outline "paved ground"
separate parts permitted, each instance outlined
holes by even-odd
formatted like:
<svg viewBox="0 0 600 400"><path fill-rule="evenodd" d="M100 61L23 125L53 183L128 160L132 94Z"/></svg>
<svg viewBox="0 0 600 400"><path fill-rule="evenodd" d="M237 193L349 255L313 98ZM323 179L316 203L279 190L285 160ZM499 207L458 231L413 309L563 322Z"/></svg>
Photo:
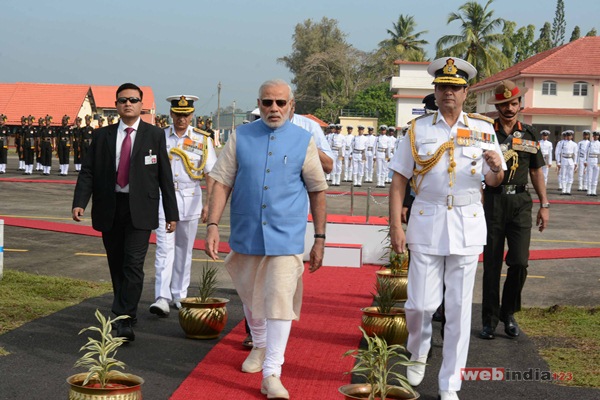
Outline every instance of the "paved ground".
<svg viewBox="0 0 600 400"><path fill-rule="evenodd" d="M93 309L110 309L110 294L64 310L49 317L35 321L0 337L0 345L13 354L0 358L0 399L64 399L68 388L63 380L74 371L71 367L83 342L76 334L83 327L93 323ZM138 341L120 351L120 355L134 371L146 379L144 394L145 399L166 399L212 346L215 341L196 341L185 339L178 325L176 315L158 320L145 311L153 299L153 273L154 247L152 244L147 256L144 294L140 306L140 321L136 329ZM5 226L4 268L46 275L65 276L98 281L109 281L109 275L100 238ZM66 177L57 176L57 165L49 178L39 175L23 176L16 170L16 158L11 153L7 175L0 175L0 218L7 216L71 223L70 211L76 173ZM599 305L600 293L598 259L590 258L532 261L523 299L524 306L581 305ZM572 197L558 196L555 174L552 170L549 186L551 209L550 227L542 234L534 230L532 236L532 249L592 248L600 246L600 239L597 235L599 200L574 191ZM517 340L509 340L500 334L497 340L490 342L472 339L468 366L503 367L525 372L530 368L544 371L548 368L539 357L531 341L525 336ZM600 390L569 388L538 382L469 382L462 386L461 398L595 399L600 398ZM365 215L368 198L370 216L387 216L387 197L380 196L388 190L372 188L373 196L355 196L353 208L346 183L328 196L328 213L349 215L352 207L355 215ZM420 390L424 399L435 399L436 375L441 349L441 340L437 335L434 339L434 359ZM241 306L226 273L221 273L222 293L231 299L228 331L242 319ZM481 270L480 266L475 287L473 327L474 336L478 330L481 295ZM203 252L195 251L191 292L195 289L199 269L207 260ZM596 203L592 205L556 203L564 200ZM65 183L31 183L50 178ZM200 225L198 238L203 238L205 227ZM28 182L9 182L4 179L24 179ZM228 214L221 225L228 225ZM361 190L365 193L368 186L364 184Z"/></svg>

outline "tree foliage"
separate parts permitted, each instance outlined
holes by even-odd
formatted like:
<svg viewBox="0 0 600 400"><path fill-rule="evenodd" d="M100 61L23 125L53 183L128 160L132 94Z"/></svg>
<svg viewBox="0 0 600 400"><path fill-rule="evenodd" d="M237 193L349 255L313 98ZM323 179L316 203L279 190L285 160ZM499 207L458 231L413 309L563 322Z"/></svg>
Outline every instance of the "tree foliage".
<svg viewBox="0 0 600 400"><path fill-rule="evenodd" d="M540 30L540 34L538 39L535 43L534 47L536 53L540 53L552 48L552 39L551 37L552 33L552 29L550 23L546 22Z"/></svg>
<svg viewBox="0 0 600 400"><path fill-rule="evenodd" d="M530 57L536 53L535 42L535 26L530 24L525 27L521 27L515 32L516 23L512 21L504 21L502 51L503 52L510 64L515 64L524 60Z"/></svg>
<svg viewBox="0 0 600 400"><path fill-rule="evenodd" d="M428 44L427 40L420 39L421 35L427 33L427 31L415 32L416 27L416 23L413 16L400 14L396 23L393 23L393 29L388 29L387 33L391 36L378 44L382 48L394 49L398 59L409 60L420 59L424 58L425 54L424 46Z"/></svg>
<svg viewBox="0 0 600 400"><path fill-rule="evenodd" d="M572 42L580 38L581 36L580 26L575 26L572 32L569 42Z"/></svg>
<svg viewBox="0 0 600 400"><path fill-rule="evenodd" d="M496 30L503 26L504 20L500 18L493 18L494 11L489 8L493 0L488 0L484 7L474 1L470 1L459 7L459 13L449 13L447 23L449 24L454 21L461 21L461 35L447 35L440 38L437 42L437 57L448 56L456 56L464 59L473 65L478 71L477 81L487 77L509 66L509 61L498 46L502 45L504 39L502 33L496 33Z"/></svg>
<svg viewBox="0 0 600 400"><path fill-rule="evenodd" d="M346 34L339 29L337 20L323 17L320 22L315 22L310 19L296 25L293 37L292 53L277 60L282 63L291 71L294 76L291 83L296 86L296 97L297 111L301 113L311 112L321 105L321 93L326 83L312 74L309 79L304 72L308 60L316 54L326 55L334 49L346 48L350 47L345 40Z"/></svg>
<svg viewBox="0 0 600 400"><path fill-rule="evenodd" d="M589 31L588 32L585 36L588 37L593 37L597 36L597 32L596 28L593 28Z"/></svg>
<svg viewBox="0 0 600 400"><path fill-rule="evenodd" d="M392 126L396 126L396 104L391 95L388 82L384 82L369 87L357 93L353 100L348 107L361 113L377 115L379 124L383 124Z"/></svg>
<svg viewBox="0 0 600 400"><path fill-rule="evenodd" d="M564 0L557 0L557 4L555 13L555 17L553 21L552 28L552 34L551 38L552 42L552 47L560 46L560 45L564 44L566 25L564 10Z"/></svg>

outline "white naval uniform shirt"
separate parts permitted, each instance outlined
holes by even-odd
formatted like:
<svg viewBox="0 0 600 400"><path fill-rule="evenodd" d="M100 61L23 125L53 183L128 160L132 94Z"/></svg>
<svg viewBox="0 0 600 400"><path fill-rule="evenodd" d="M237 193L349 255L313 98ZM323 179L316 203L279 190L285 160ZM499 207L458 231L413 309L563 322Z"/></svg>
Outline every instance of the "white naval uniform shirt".
<svg viewBox="0 0 600 400"><path fill-rule="evenodd" d="M539 141L540 149L541 152L546 163L546 166L550 166L552 165L553 155L552 156L553 150L553 146L551 141L544 139L543 139Z"/></svg>
<svg viewBox="0 0 600 400"><path fill-rule="evenodd" d="M383 159L389 156L389 146L388 137L385 135L381 135L377 137L376 148L376 158L381 159Z"/></svg>
<svg viewBox="0 0 600 400"><path fill-rule="evenodd" d="M586 155L586 162L590 165L597 165L599 160L600 154L600 141L597 140L593 140L588 147Z"/></svg>
<svg viewBox="0 0 600 400"><path fill-rule="evenodd" d="M375 153L376 141L377 141L375 136L371 134L365 136L366 138L366 152L367 156L372 157Z"/></svg>
<svg viewBox="0 0 600 400"><path fill-rule="evenodd" d="M344 137L341 133L336 133L331 136L330 143L329 143L332 151L335 157L334 160L340 159L343 158L344 146L345 142Z"/></svg>
<svg viewBox="0 0 600 400"><path fill-rule="evenodd" d="M481 198L481 179L489 170L488 164L484 161L482 147L458 145L456 140L458 127L488 133L496 137L492 123L483 120L470 118L462 111L456 124L450 128L441 114L436 113L417 119L415 123L415 144L419 157L424 160L431 157L440 146L452 138L454 142L455 177L453 186L449 185L450 176L448 170L450 159L447 149L437 164L424 176L412 207L406 238L409 249L426 254L442 256L455 255L476 255L481 253L486 242L487 229ZM408 135L400 144L390 164L390 169L408 178L413 178L413 168L423 169L415 163L412 153L410 137ZM450 195L471 199L471 204L449 208L446 199ZM495 150L503 158L497 139L494 140ZM503 160L502 169L506 170L506 165Z"/></svg>
<svg viewBox="0 0 600 400"><path fill-rule="evenodd" d="M344 137L344 151L343 153L346 158L350 157L352 153L352 146L355 135L346 134Z"/></svg>
<svg viewBox="0 0 600 400"><path fill-rule="evenodd" d="M193 127L190 126L185 134L181 137L177 136L172 125L165 129L167 147L167 151L171 158L171 166L175 188L179 212L179 216L181 221L196 219L200 217L202 209L202 191L200 185L201 180L195 180L190 177L185 168L183 161L179 155L170 153L171 149L176 147L183 150L197 169L200 166L202 157L201 151L192 151L184 150L184 145L193 143L197 146L200 142L204 146L208 146L207 155L207 160L203 170L205 176L211 171L217 159L212 139L200 133L195 132ZM164 213L159 216L164 218Z"/></svg>
<svg viewBox="0 0 600 400"><path fill-rule="evenodd" d="M577 143L578 151L578 158L581 159L585 158L588 148L590 144L590 141L585 139Z"/></svg>
<svg viewBox="0 0 600 400"><path fill-rule="evenodd" d="M578 147L576 143L571 140L566 140L561 147L560 152L560 159L561 165L565 165L572 166L577 164L578 160Z"/></svg>

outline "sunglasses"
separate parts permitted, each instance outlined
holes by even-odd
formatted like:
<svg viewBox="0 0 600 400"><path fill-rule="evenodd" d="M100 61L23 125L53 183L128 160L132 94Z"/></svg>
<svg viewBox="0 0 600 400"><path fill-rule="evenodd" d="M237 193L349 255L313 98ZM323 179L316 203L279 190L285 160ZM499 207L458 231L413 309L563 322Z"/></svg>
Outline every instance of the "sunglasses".
<svg viewBox="0 0 600 400"><path fill-rule="evenodd" d="M278 107L284 107L288 104L288 100L284 100L278 99L279 100L265 99L261 99L261 104L265 107L270 107L273 105L274 101Z"/></svg>
<svg viewBox="0 0 600 400"><path fill-rule="evenodd" d="M131 104L135 104L142 101L141 100L141 99L137 97L120 97L118 98L117 99L117 103L122 104L126 104L128 100Z"/></svg>

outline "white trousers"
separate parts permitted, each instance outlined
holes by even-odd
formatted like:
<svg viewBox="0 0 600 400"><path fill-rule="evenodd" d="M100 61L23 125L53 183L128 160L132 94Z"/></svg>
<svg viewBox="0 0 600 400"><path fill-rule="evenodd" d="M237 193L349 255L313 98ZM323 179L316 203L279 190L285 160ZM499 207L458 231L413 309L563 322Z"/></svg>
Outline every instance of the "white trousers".
<svg viewBox="0 0 600 400"><path fill-rule="evenodd" d="M542 170L544 178L545 185L547 185L548 177L549 166L548 165L544 165L542 168Z"/></svg>
<svg viewBox="0 0 600 400"><path fill-rule="evenodd" d="M570 189L574 179L574 172L575 164L562 163L561 167L562 179L562 186L563 193L568 192L566 193L570 193Z"/></svg>
<svg viewBox="0 0 600 400"><path fill-rule="evenodd" d="M458 391L461 387L461 370L466 364L470 338L472 301L472 296L477 264L478 255L460 256L456 255L446 256L437 256L419 253L414 251L410 255L410 262L408 282L408 300L405 305L407 326L409 333L407 344L407 350L412 353L412 358L427 356L431 345L432 327L432 316L444 298L446 323L444 332L443 357L441 368L438 377L439 389ZM444 283L446 288L444 294Z"/></svg>
<svg viewBox="0 0 600 400"><path fill-rule="evenodd" d="M347 181L351 179L352 173L352 158L348 157L350 156L345 156L344 159L344 181Z"/></svg>
<svg viewBox="0 0 600 400"><path fill-rule="evenodd" d="M583 158L578 159L578 174L579 190L587 189L588 183L588 170L584 164L585 162Z"/></svg>
<svg viewBox="0 0 600 400"><path fill-rule="evenodd" d="M376 159L376 168L377 182L377 186L381 186L384 185L386 179L387 173L387 163L385 159L385 153L378 153L378 156ZM382 154L380 158L379 154Z"/></svg>
<svg viewBox="0 0 600 400"><path fill-rule="evenodd" d="M266 319L256 319L252 318L252 312L244 303L243 308L245 316L251 331L254 346L260 348L266 348L265 360L263 364L263 377L265 378L274 374L281 377L282 366L284 362L284 356L291 329L292 320Z"/></svg>
<svg viewBox="0 0 600 400"><path fill-rule="evenodd" d="M373 152L367 152L366 154L365 167L365 172L366 180L372 182L373 178L374 156Z"/></svg>
<svg viewBox="0 0 600 400"><path fill-rule="evenodd" d="M598 181L600 169L597 161L593 162L588 162L588 167L587 165L588 173L588 194L596 194L596 188L598 184Z"/></svg>
<svg viewBox="0 0 600 400"><path fill-rule="evenodd" d="M159 218L159 228L155 230L157 241L155 263L155 299L160 297L170 300L176 300L187 297L187 291L190 281L192 258L192 252L198 225L198 219L194 219L187 221L177 221L175 232L167 233L164 228L166 222L164 218Z"/></svg>

